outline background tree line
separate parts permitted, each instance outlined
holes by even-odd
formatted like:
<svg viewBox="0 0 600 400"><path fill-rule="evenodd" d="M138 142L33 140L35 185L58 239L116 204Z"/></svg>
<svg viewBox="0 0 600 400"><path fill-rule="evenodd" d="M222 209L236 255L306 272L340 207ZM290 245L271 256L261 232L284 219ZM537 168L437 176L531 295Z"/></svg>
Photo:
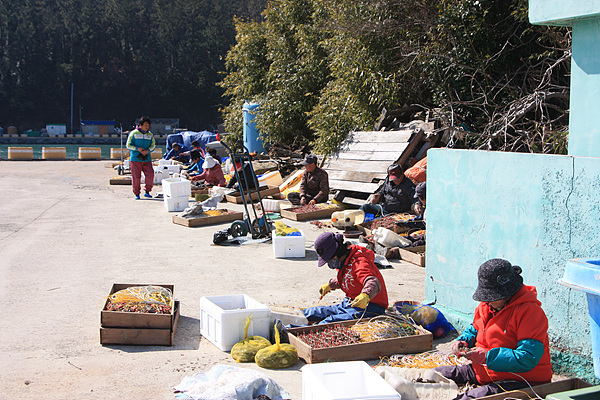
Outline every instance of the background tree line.
<svg viewBox="0 0 600 400"><path fill-rule="evenodd" d="M320 153L330 154L351 129L371 130L384 107L388 110L415 104L432 111L452 132L450 145L468 148L553 153L565 153L568 122L568 94L570 62L570 33L568 29L532 26L527 19L528 0L270 0L264 14L265 20L257 22L236 21L236 45L227 55L227 74L221 83L231 103L224 109L225 122L231 132L241 136L241 107L245 99L261 103L257 119L259 129L267 141L279 141L294 145L312 143Z"/></svg>
<svg viewBox="0 0 600 400"><path fill-rule="evenodd" d="M23 129L40 129L47 123L70 123L71 84L74 83L74 126L78 129L80 105L83 119L114 119L127 130L140 115L177 118L190 129L209 129L220 121L219 107L222 101L222 90L215 85L224 66L223 57L235 41L234 16L251 20L259 20L268 0L0 0L0 126L15 125Z"/></svg>
<svg viewBox="0 0 600 400"><path fill-rule="evenodd" d="M179 118L184 126L192 130L209 129L223 120L235 137L242 137L242 106L245 101L259 102L258 126L265 140L296 146L310 144L323 154L330 153L351 129L371 130L384 107L389 110L413 104L432 111L453 133L450 145L469 148L555 153L565 152L568 121L568 94L570 62L570 30L530 25L527 18L528 0L58 0L0 0L0 126L12 125L37 129L49 122L69 122L71 82L75 85L75 122L81 105L83 119L115 119L128 129L139 114Z"/></svg>

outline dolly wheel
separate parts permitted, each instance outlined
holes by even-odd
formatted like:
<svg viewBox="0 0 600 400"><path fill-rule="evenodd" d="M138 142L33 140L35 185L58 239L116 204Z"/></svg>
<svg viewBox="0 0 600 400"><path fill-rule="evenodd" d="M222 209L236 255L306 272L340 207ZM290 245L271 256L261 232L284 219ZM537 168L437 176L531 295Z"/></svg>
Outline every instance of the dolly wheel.
<svg viewBox="0 0 600 400"><path fill-rule="evenodd" d="M230 229L231 234L234 238L242 236L246 236L248 232L248 228L246 222L241 220L237 220L232 223Z"/></svg>

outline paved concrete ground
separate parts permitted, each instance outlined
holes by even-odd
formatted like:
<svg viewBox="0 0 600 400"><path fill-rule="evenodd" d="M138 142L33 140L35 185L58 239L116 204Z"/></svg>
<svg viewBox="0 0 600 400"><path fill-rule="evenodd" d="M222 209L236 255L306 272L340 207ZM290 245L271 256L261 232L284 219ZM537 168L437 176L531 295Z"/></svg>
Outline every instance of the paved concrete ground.
<svg viewBox="0 0 600 400"><path fill-rule="evenodd" d="M109 186L108 181L115 174L106 161L0 161L0 296L2 307L0 319L0 398L89 399L174 399L172 387L185 377L208 369L216 363L235 365L228 352L222 352L199 334L200 297L205 296L244 293L267 305L305 307L318 301L318 288L333 275L329 268L317 268L312 243L324 229L305 222L284 221L290 225L301 228L307 236L305 259L275 259L270 242L226 248L212 245L213 232L228 225L188 228L173 224L160 199L134 201L130 186ZM100 309L113 283L145 283L174 284L175 296L181 303L181 316L173 347L101 346L99 342ZM381 272L386 280L390 300L423 300L425 269L399 262ZM289 370L264 370L253 364L237 364L244 367L263 371L286 389L293 399L301 399L301 368L305 363L301 362ZM337 291L324 298L331 303L341 298ZM242 210L241 206L222 203L220 207Z"/></svg>

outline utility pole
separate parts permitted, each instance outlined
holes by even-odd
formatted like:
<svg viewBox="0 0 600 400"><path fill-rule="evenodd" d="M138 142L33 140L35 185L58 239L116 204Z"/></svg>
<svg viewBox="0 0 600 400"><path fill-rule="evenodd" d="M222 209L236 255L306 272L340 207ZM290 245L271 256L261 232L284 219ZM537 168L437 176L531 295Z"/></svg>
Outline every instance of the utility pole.
<svg viewBox="0 0 600 400"><path fill-rule="evenodd" d="M73 129L73 101L74 87L74 83L72 83L71 86L71 117L70 122L71 132L72 136L74 134Z"/></svg>

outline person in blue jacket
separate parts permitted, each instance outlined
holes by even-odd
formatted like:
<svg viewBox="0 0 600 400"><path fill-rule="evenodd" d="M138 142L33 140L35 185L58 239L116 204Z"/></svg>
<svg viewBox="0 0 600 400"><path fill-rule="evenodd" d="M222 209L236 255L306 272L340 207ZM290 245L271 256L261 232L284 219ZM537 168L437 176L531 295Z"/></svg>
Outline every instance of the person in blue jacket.
<svg viewBox="0 0 600 400"><path fill-rule="evenodd" d="M190 153L191 161L191 165L184 172L184 176L193 176L201 174L203 171L202 165L204 161L200 154L200 152L196 150L192 150Z"/></svg>
<svg viewBox="0 0 600 400"><path fill-rule="evenodd" d="M184 152L180 144L176 142L172 145L171 151L170 149L165 155L164 158L166 160L175 160L184 163L188 161L190 159L185 155L183 154Z"/></svg>
<svg viewBox="0 0 600 400"><path fill-rule="evenodd" d="M141 186L141 174L143 171L145 178L145 193L143 197L152 198L151 191L153 186L154 172L150 153L155 150L155 140L153 135L150 131L151 120L148 116L143 116L139 119L137 128L130 132L128 136L126 145L130 152L130 165L132 177L132 189L136 200L140 200Z"/></svg>

